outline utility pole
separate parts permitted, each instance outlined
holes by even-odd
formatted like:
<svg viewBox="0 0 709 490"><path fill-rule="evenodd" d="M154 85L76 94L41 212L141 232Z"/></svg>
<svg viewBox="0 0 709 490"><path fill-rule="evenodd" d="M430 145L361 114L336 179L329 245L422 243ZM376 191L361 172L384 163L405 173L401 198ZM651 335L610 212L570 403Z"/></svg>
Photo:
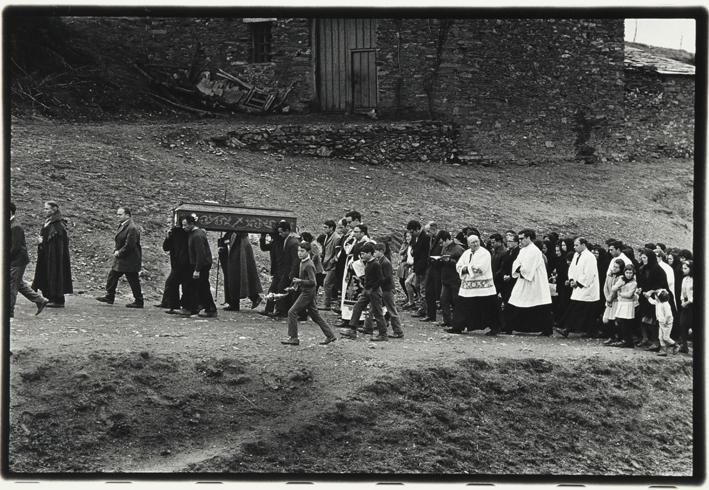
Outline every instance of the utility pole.
<svg viewBox="0 0 709 490"><path fill-rule="evenodd" d="M638 27L638 19L634 19L635 21L634 33L633 37L633 41L635 44L637 35Z"/></svg>

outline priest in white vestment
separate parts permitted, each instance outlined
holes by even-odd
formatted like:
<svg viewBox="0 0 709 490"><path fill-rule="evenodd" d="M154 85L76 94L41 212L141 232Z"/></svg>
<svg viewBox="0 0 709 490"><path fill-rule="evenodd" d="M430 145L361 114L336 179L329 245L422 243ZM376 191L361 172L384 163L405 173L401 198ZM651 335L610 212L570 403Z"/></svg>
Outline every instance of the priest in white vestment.
<svg viewBox="0 0 709 490"><path fill-rule="evenodd" d="M497 297L497 293L494 283L490 252L481 246L480 237L473 234L467 238L469 249L462 254L456 265L456 269L461 280L457 301L455 308L452 328L445 330L450 333L461 333L465 328L469 331L490 327L490 331L485 335L496 335L499 330L499 321Z"/></svg>
<svg viewBox="0 0 709 490"><path fill-rule="evenodd" d="M507 304L510 321L509 330L528 332L540 332L545 335L551 335L552 331L551 300L547 271L542 253L533 241L536 237L535 232L529 228L519 232L519 243L520 251L512 266L512 276L517 279Z"/></svg>

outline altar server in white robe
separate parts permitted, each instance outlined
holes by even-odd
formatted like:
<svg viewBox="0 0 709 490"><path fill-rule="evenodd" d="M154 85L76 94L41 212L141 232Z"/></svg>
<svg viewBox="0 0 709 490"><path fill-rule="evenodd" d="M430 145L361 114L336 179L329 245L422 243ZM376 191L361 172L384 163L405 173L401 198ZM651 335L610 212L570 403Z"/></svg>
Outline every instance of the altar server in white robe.
<svg viewBox="0 0 709 490"><path fill-rule="evenodd" d="M562 321L563 328L558 331L565 337L572 331L583 331L586 338L596 336L598 327L596 320L600 295L598 271L596 258L587 248L586 238L580 237L574 240L575 253L568 271L569 285L572 289L570 301L567 311Z"/></svg>
<svg viewBox="0 0 709 490"><path fill-rule="evenodd" d="M539 332L547 336L552 334L552 322L551 297L547 272L542 252L533 242L537 236L532 229L524 229L518 233L520 251L512 266L512 277L517 279L507 305L510 311L511 330L525 332Z"/></svg>
<svg viewBox="0 0 709 490"><path fill-rule="evenodd" d="M486 335L496 335L499 331L499 322L497 292L494 283L490 252L481 246L480 237L474 234L467 237L468 249L462 254L455 267L461 280L453 321L453 326L445 331L452 333L462 333L465 328L469 331L490 328Z"/></svg>

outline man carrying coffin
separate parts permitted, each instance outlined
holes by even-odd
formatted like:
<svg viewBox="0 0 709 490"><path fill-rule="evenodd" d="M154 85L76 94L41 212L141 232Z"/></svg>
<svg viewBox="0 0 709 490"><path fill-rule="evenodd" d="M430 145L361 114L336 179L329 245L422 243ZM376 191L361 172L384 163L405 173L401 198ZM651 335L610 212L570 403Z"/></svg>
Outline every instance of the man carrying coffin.
<svg viewBox="0 0 709 490"><path fill-rule="evenodd" d="M537 237L532 229L525 229L519 232L519 253L512 266L512 275L516 280L508 302L510 324L508 330L527 332L539 332L547 336L552 334L551 297L544 259L540 250L532 241Z"/></svg>

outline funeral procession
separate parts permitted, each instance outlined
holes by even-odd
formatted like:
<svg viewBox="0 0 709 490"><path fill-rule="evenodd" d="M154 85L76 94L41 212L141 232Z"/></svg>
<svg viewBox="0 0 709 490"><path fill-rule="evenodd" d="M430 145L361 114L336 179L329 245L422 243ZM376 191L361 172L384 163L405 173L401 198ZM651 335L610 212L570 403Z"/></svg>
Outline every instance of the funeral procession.
<svg viewBox="0 0 709 490"><path fill-rule="evenodd" d="M638 11L475 9L302 10L281 8L16 7L3 10L6 60L6 268L3 343L3 478L20 481L85 478L112 481L151 479L310 481L505 483L515 478L543 484L621 483L676 486L702 483L703 407L703 285L693 274L703 270L703 230L695 228L695 205L704 206L704 150L694 153L708 94L695 88L706 76L707 10L661 8L651 16Z"/></svg>

